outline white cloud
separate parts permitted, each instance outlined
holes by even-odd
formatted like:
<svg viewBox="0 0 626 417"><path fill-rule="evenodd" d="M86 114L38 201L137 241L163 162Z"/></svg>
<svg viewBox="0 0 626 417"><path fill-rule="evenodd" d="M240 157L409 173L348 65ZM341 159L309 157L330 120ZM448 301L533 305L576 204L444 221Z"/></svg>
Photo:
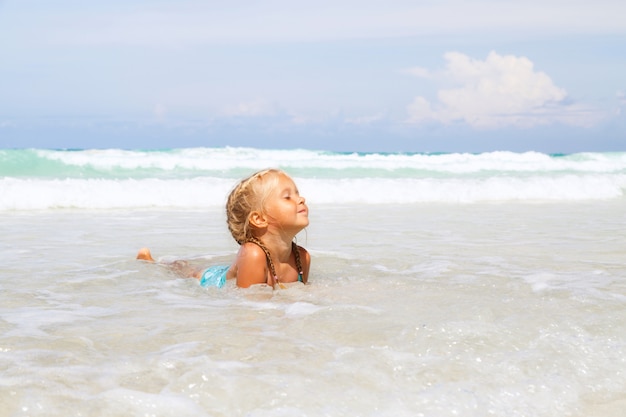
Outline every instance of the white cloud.
<svg viewBox="0 0 626 417"><path fill-rule="evenodd" d="M415 77L424 78L430 78L431 74L429 70L425 68L421 67L412 67L402 71L403 73L415 76Z"/></svg>
<svg viewBox="0 0 626 417"><path fill-rule="evenodd" d="M346 124L365 126L373 124L384 120L384 116L381 112L373 115L348 118L344 120Z"/></svg>
<svg viewBox="0 0 626 417"><path fill-rule="evenodd" d="M235 117L251 117L270 116L274 116L278 113L276 106L263 99L250 100L252 101L241 102L233 106L229 106L222 112L224 116Z"/></svg>
<svg viewBox="0 0 626 417"><path fill-rule="evenodd" d="M622 115L623 107L626 107L626 94L624 91L620 90L616 92L617 103L618 102L617 106L614 110L614 115L618 116Z"/></svg>
<svg viewBox="0 0 626 417"><path fill-rule="evenodd" d="M161 103L158 103L154 105L153 114L157 120L162 121L166 118L168 111L166 107L166 106Z"/></svg>
<svg viewBox="0 0 626 417"><path fill-rule="evenodd" d="M557 122L581 126L590 126L600 118L597 112L568 102L567 94L565 90L555 85L549 76L543 72L535 71L533 64L528 58L509 55L500 55L492 51L484 61L473 59L466 55L456 52L445 53L446 67L439 75L439 80L455 86L454 88L443 88L438 91L436 101L432 102L423 97L416 97L407 107L410 123L417 123L435 121L447 124L456 121L462 121L474 127L485 128L496 128L506 126L529 127Z"/></svg>

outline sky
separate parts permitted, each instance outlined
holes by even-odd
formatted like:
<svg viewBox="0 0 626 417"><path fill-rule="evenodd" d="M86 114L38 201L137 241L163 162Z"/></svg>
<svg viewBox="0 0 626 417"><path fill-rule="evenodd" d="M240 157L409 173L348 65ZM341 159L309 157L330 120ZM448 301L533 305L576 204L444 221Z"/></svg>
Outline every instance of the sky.
<svg viewBox="0 0 626 417"><path fill-rule="evenodd" d="M291 1L110 0L102 3L79 0L0 0L0 148L107 148L152 149L205 146L233 146L375 152L480 152L500 150L566 153L589 151L626 151L626 3L622 0L439 0L343 0Z"/></svg>

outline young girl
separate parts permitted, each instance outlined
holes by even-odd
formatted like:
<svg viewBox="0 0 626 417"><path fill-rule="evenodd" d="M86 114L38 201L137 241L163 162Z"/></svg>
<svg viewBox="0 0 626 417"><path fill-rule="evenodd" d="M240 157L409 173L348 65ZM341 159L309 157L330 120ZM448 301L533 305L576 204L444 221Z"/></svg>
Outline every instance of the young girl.
<svg viewBox="0 0 626 417"><path fill-rule="evenodd" d="M192 269L184 262L175 262L171 265L182 275L199 279L202 286L223 286L226 279L236 279L237 286L245 288L255 284L266 284L273 287L277 285L283 288L285 283L298 282L307 283L310 265L310 255L305 249L294 243L295 235L309 225L308 209L293 180L285 173L276 169L268 169L256 173L238 183L229 195L226 206L228 228L240 247L234 262L228 266L214 266L201 271ZM148 249L143 247L137 255L137 259L154 261Z"/></svg>

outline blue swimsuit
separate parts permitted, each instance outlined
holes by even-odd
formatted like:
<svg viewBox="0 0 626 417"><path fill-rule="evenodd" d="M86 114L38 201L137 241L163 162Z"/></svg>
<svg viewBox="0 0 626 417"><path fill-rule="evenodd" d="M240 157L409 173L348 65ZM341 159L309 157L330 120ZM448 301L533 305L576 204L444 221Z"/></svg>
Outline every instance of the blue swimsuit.
<svg viewBox="0 0 626 417"><path fill-rule="evenodd" d="M212 266L206 269L201 277L200 282L201 287L209 287L214 286L220 288L224 286L226 281L226 277L228 270L230 266L226 265L215 265L217 266ZM303 282L303 278L301 272L298 275L298 282Z"/></svg>
<svg viewBox="0 0 626 417"><path fill-rule="evenodd" d="M203 287L207 287L214 286L220 288L225 285L227 272L229 268L229 265L215 265L217 266L212 266L206 269L203 273L200 280L200 285Z"/></svg>
<svg viewBox="0 0 626 417"><path fill-rule="evenodd" d="M220 288L224 286L226 282L226 276L230 266L228 265L216 265L208 268L204 271L200 279L200 285L203 287L209 287L214 286ZM297 245L292 242L292 248L295 257L298 270L298 282L303 282L303 274ZM276 280L277 280L275 272L269 258L269 254L265 248L264 250L268 259L268 264L271 268ZM253 240L250 241L264 248L263 246Z"/></svg>

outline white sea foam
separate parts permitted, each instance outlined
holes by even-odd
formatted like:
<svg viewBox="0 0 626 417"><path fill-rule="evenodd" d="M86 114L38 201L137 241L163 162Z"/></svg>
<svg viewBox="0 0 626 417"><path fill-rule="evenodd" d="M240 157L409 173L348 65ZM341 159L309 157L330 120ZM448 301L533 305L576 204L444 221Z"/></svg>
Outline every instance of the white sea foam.
<svg viewBox="0 0 626 417"><path fill-rule="evenodd" d="M623 198L626 190L626 175L577 175L570 174L559 176L536 176L525 178L506 176L497 176L485 178L353 178L333 179L295 178L301 193L312 204L348 204L353 203L386 204L435 202L458 203L517 201L578 201ZM104 179L38 179L6 178L0 179L0 210L33 210L67 208L94 209L143 208L169 208L192 209L222 206L236 180L210 177L197 177L188 179L124 179L120 180Z"/></svg>
<svg viewBox="0 0 626 417"><path fill-rule="evenodd" d="M283 168L294 177L302 193L311 204L395 204L433 202L460 203L520 201L578 201L623 198L626 193L626 153L585 153L555 156L534 152L517 153L511 152L424 154L337 153L307 150L268 150L222 147L146 151L113 149L68 151L58 150L0 150L0 211L15 210L39 210L62 208L96 209L141 208L169 208L192 209L222 206L231 187L241 178L256 170L272 166Z"/></svg>
<svg viewBox="0 0 626 417"><path fill-rule="evenodd" d="M265 150L249 148L227 148L196 148L161 151L134 151L115 149L67 151L40 150L36 152L41 158L58 161L68 165L84 167L88 166L102 170L154 168L169 171L179 170L224 171L235 169L243 169L254 170L274 166L298 170L304 168L329 169L340 170L357 168L370 170L375 169L394 171L405 169L455 173L468 173L486 171L519 172L553 172L557 171L588 172L626 172L626 153L583 153L557 157L535 152L516 153L505 151L476 154L460 153L440 154L370 153L366 154L352 153L337 153L307 150Z"/></svg>
<svg viewBox="0 0 626 417"><path fill-rule="evenodd" d="M34 210L64 208L82 208L93 209L154 207L195 208L223 205L232 182L221 179L207 179L203 178L174 180L146 179L138 180L133 179L121 180L87 179L53 179L55 180L6 178L0 180L0 210Z"/></svg>

